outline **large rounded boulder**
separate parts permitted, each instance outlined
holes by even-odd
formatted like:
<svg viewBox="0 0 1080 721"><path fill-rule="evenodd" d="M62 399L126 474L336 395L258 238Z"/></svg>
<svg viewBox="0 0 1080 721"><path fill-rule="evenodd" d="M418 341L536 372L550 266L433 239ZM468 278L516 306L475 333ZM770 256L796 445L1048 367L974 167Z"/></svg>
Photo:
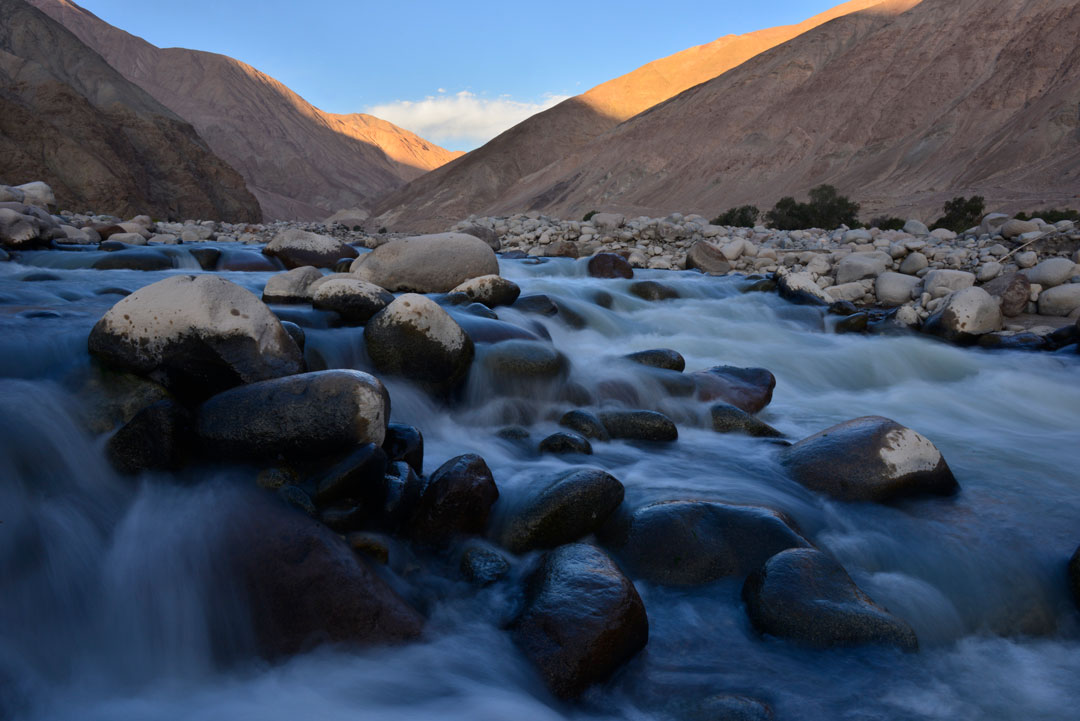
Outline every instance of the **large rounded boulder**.
<svg viewBox="0 0 1080 721"><path fill-rule="evenodd" d="M923 324L923 331L953 342L963 343L974 342L979 336L1002 329L1003 317L999 302L984 289L977 287L971 287L951 293L944 302Z"/></svg>
<svg viewBox="0 0 1080 721"><path fill-rule="evenodd" d="M524 607L509 626L514 640L534 665L552 693L562 699L576 699L592 684L603 682L647 644L649 627L644 605L632 583L600 549L584 544L570 544L546 553L535 570L526 578Z"/></svg>
<svg viewBox="0 0 1080 721"><path fill-rule="evenodd" d="M312 304L317 309L335 311L346 324L362 324L393 302L394 296L379 286L348 276L335 276L319 284L312 295Z"/></svg>
<svg viewBox="0 0 1080 721"><path fill-rule="evenodd" d="M802 440L783 451L781 458L783 464L794 479L806 487L841 500L885 502L906 497L929 494L945 496L955 494L959 489L956 479L939 450L924 436L889 419L877 416L860 418L842 423Z"/></svg>
<svg viewBox="0 0 1080 721"><path fill-rule="evenodd" d="M302 370L303 362L299 348L270 309L249 291L220 277L211 275L171 277L140 289L114 305L94 327L89 336L89 351L113 366L147 376L169 387L205 397L228 387L296 374Z"/></svg>
<svg viewBox="0 0 1080 721"><path fill-rule="evenodd" d="M806 547L810 545L778 512L760 507L731 505L702 501L669 501L647 505L632 512L618 514L603 528L600 537L605 546L611 549L633 576L655 583L672 586L690 586L709 583L725 577L743 577L758 567L768 558L785 549Z"/></svg>
<svg viewBox="0 0 1080 721"><path fill-rule="evenodd" d="M444 389L451 388L465 377L471 365L475 352L473 341L447 312L426 296L405 293L376 314L365 327L364 338L368 353L376 367L382 372L407 378L423 385Z"/></svg>
<svg viewBox="0 0 1080 721"><path fill-rule="evenodd" d="M390 414L389 395L380 381L367 373L351 370L328 370L261 382L233 389L212 397L201 406L197 422L198 432L209 452L226 457L317 456L369 443L379 446L383 443Z"/></svg>
<svg viewBox="0 0 1080 721"><path fill-rule="evenodd" d="M539 488L517 508L510 512L501 532L501 544L513 553L523 553L531 550L551 548L581 539L598 529L623 501L624 487L616 478L599 469L584 468L561 474L555 478L535 483Z"/></svg>
<svg viewBox="0 0 1080 721"><path fill-rule="evenodd" d="M352 264L351 272L359 277L393 292L440 293L448 292L470 279L499 273L497 257L489 245L477 237L461 233L444 233L410 237L393 240L360 257Z"/></svg>
<svg viewBox="0 0 1080 721"><path fill-rule="evenodd" d="M876 604L856 586L842 566L832 558L817 549L791 549L775 555L747 578L742 591L742 596L751 622L759 632L821 648L867 644L894 645L906 651L918 650L916 634L908 624Z"/></svg>
<svg viewBox="0 0 1080 721"><path fill-rule="evenodd" d="M319 268L329 268L342 258L356 258L358 253L355 249L335 238L298 229L288 229L278 233L263 249L263 253L269 256L278 258L289 269L305 266L313 266Z"/></svg>

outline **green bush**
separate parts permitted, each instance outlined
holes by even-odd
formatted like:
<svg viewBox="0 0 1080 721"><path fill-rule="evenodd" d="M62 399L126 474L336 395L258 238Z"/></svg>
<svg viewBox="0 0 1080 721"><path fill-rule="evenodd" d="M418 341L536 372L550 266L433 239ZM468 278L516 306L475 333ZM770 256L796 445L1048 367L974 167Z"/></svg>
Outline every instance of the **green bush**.
<svg viewBox="0 0 1080 721"><path fill-rule="evenodd" d="M1052 224L1065 220L1080 221L1080 211L1066 208L1062 209L1051 208L1041 211L1034 211L1030 214L1026 213L1018 213L1015 218L1022 220L1030 220L1034 218L1041 218L1046 222Z"/></svg>
<svg viewBox="0 0 1080 721"><path fill-rule="evenodd" d="M745 205L735 208L731 208L711 221L711 224L716 225L751 228L755 226L761 214L759 209L755 206L751 205Z"/></svg>
<svg viewBox="0 0 1080 721"><path fill-rule="evenodd" d="M591 220L599 211L593 210L585 214L581 222L587 222Z"/></svg>
<svg viewBox="0 0 1080 721"><path fill-rule="evenodd" d="M931 225L931 229L944 228L960 234L968 229L980 224L985 213L985 199L981 196L973 196L969 198L958 196L945 203L944 210L944 216Z"/></svg>
<svg viewBox="0 0 1080 721"><path fill-rule="evenodd" d="M830 185L820 185L810 190L808 203L800 203L790 196L782 198L766 216L767 221L776 229L785 230L793 230L814 227L830 229L845 225L849 227L859 227L857 215L860 206L845 196L839 195L837 189Z"/></svg>
<svg viewBox="0 0 1080 721"><path fill-rule="evenodd" d="M385 234L389 231L387 229L384 225L384 227L380 227L377 232L379 235Z"/></svg>
<svg viewBox="0 0 1080 721"><path fill-rule="evenodd" d="M904 219L893 216L880 216L871 220L870 227L882 230L902 230L906 222Z"/></svg>

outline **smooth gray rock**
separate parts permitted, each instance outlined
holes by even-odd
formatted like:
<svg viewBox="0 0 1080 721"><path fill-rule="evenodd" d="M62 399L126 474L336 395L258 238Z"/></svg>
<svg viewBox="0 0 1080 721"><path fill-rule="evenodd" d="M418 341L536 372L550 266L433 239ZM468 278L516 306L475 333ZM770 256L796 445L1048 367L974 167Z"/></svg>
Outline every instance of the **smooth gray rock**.
<svg viewBox="0 0 1080 721"><path fill-rule="evenodd" d="M936 269L928 272L923 278L923 291L935 298L944 296L951 292L968 288L974 285L976 278L974 274L964 271L944 269Z"/></svg>
<svg viewBox="0 0 1080 721"><path fill-rule="evenodd" d="M472 301L481 303L490 308L501 306L511 305L519 298L521 290L517 284L498 275L487 275L469 279L452 289L450 293L461 293L465 295Z"/></svg>
<svg viewBox="0 0 1080 721"><path fill-rule="evenodd" d="M316 268L312 266L302 266L270 277L263 290L262 300L267 303L287 304L308 303L312 301L311 285L323 277L322 273Z"/></svg>
<svg viewBox="0 0 1080 721"><path fill-rule="evenodd" d="M969 342L981 335L1000 330L1003 324L1003 317L1000 306L994 297L980 287L970 287L955 292L947 297L941 307L924 322L922 331L955 342Z"/></svg>
<svg viewBox="0 0 1080 721"><path fill-rule="evenodd" d="M362 279L380 286L392 292L407 291L419 293L439 293L448 292L468 280L482 276L499 274L498 261L492 248L481 239L461 233L444 233L395 239L358 258L353 264L351 272Z"/></svg>
<svg viewBox="0 0 1080 721"><path fill-rule="evenodd" d="M278 258L289 269L307 266L313 266L319 268L331 268L340 258L355 258L358 254L355 249L335 238L293 228L279 232L263 249L263 253L269 256Z"/></svg>
<svg viewBox="0 0 1080 721"><path fill-rule="evenodd" d="M316 309L335 311L344 322L350 324L364 324L394 301L394 296L382 288L354 277L334 277L318 285L312 296L312 304Z"/></svg>
<svg viewBox="0 0 1080 721"><path fill-rule="evenodd" d="M1056 257L1044 260L1032 268L1023 271L1032 284L1039 284L1045 289L1053 288L1068 282L1070 278L1078 274L1077 265L1067 258Z"/></svg>
<svg viewBox="0 0 1080 721"><path fill-rule="evenodd" d="M471 365L475 352L472 340L446 312L433 301L424 296L410 293L402 295L376 314L365 326L364 337L369 356L381 372L404 377L434 389L445 390L453 387L464 379Z"/></svg>
<svg viewBox="0 0 1080 721"><path fill-rule="evenodd" d="M885 272L878 276L875 282L875 294L879 303L889 306L899 306L911 301L913 291L920 286L921 282L917 277L893 272Z"/></svg>
<svg viewBox="0 0 1080 721"><path fill-rule="evenodd" d="M835 266L835 279L837 286L861 280L875 278L891 267L892 259L887 253L876 251L875 252L855 253L850 254L841 259Z"/></svg>

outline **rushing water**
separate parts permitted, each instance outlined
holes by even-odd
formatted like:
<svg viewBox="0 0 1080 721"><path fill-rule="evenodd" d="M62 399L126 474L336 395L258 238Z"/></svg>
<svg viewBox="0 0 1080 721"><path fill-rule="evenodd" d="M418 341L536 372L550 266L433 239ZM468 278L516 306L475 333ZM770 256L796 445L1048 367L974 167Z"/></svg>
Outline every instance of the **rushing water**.
<svg viewBox="0 0 1080 721"><path fill-rule="evenodd" d="M273 666L255 659L242 605L218 564L217 537L227 510L250 495L248 476L225 468L122 480L104 462L101 439L84 431L82 403L71 381L89 366L85 343L89 328L121 295L176 272L199 272L189 255L180 271L89 270L95 253L31 252L0 269L0 719L143 721L161 719L549 719L664 718L671 701L727 692L770 702L779 719L1066 719L1080 708L1080 618L1067 593L1064 564L1080 540L1080 482L1076 465L1080 424L1080 358L1070 349L1053 355L964 350L913 335L859 336L829 334L816 311L790 306L771 294L739 292L739 281L687 273L637 272L677 288L682 298L650 304L627 293L629 281L589 279L581 261L502 262L502 272L529 293L546 293L587 320L583 330L549 318L499 308L500 319L534 330L539 321L572 364L571 380L587 386L624 372L604 359L647 348L670 347L686 356L688 371L720 364L768 367L779 379L773 402L760 417L795 439L852 417L883 414L925 434L941 449L964 490L956 497L883 506L834 502L785 479L769 442L711 432L701 403L669 397L639 381L640 405L665 411L679 423L680 441L664 447L599 443L589 463L605 468L626 484L628 503L693 498L760 504L786 511L815 543L839 558L863 590L914 626L922 647L916 655L875 648L815 651L754 634L739 603L739 579L679 591L638 583L651 620L649 645L611 681L572 707L553 701L499 626L514 603L512 582L474 593L461 582L428 578L429 621L424 640L407 646L366 650L324 648ZM465 451L482 454L494 472L505 505L521 497L531 478L576 463L532 451L569 406L543 394L497 399L476 369L462 403L447 411L405 384L390 382L394 420L417 425L425 434L428 469ZM308 361L316 366L366 368L361 329L326 328L308 312ZM529 425L532 445L499 439L495 433L509 423ZM270 274L234 272L224 276L258 293ZM610 311L594 302L601 289L611 295Z"/></svg>

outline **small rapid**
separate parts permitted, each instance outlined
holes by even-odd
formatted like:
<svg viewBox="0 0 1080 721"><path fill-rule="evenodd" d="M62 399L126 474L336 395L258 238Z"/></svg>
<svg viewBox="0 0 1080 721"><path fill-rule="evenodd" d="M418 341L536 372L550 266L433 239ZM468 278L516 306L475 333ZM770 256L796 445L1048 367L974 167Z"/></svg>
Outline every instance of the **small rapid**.
<svg viewBox="0 0 1080 721"><path fill-rule="evenodd" d="M500 271L530 296L547 295L560 309L553 315L499 307L497 322L456 306L449 311L481 332L550 341L569 364L562 388L494 387L482 361L499 344L480 343L467 388L454 403L443 403L405 382L385 378L392 400L392 420L420 428L430 469L461 453L478 453L488 462L501 492L497 514L523 497L537 477L580 466L582 458L540 454L536 443L556 430L575 388L610 388L589 402L595 408L647 408L663 412L678 423L679 439L673 444L597 443L587 461L623 481L628 505L691 498L765 506L788 514L804 535L840 561L863 591L914 627L921 645L918 654L872 647L820 651L756 634L741 607L739 578L681 590L638 582L650 621L649 645L611 680L573 706L555 702L501 627L519 602L513 582L477 591L410 558L392 569L419 589L428 623L421 641L390 648L323 647L275 664L257 658L242 596L220 556L231 512L256 495L250 467L199 465L177 473L121 477L104 460L104 436L91 431L86 339L92 325L125 294L173 274L205 272L185 261L170 271L94 270L92 253L43 251L0 265L0 717L6 721L218 719L669 719L678 700L737 693L767 701L780 719L1063 719L1080 704L1080 616L1069 597L1063 566L1080 541L1080 483L1075 464L1080 416L1079 358L1073 347L1054 354L962 349L918 335L835 335L822 312L744 289L745 281L689 273L638 271L634 281L590 278L582 261L501 261ZM626 353L666 347L683 354L688 372L721 365L768 368L778 379L772 402L758 417L795 440L857 416L882 415L921 432L941 450L963 489L957 497L912 500L889 505L839 502L809 491L785 475L771 441L713 432L705 405L619 359ZM335 327L320 310L273 306L305 329L308 367L371 370L361 328ZM646 302L629 291L638 280L655 280L679 292L676 299ZM230 280L259 294L271 272L222 272ZM509 425L529 435L501 433Z"/></svg>

